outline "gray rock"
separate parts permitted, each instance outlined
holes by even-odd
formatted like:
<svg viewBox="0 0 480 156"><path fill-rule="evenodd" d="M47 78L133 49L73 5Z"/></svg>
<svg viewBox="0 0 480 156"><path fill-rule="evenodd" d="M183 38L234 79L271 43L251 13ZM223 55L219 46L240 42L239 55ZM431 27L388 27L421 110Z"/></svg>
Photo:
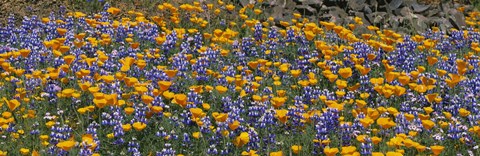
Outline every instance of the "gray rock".
<svg viewBox="0 0 480 156"><path fill-rule="evenodd" d="M388 22L393 30L397 30L400 25L401 22L403 22L403 20L401 16L390 16L388 20Z"/></svg>
<svg viewBox="0 0 480 156"><path fill-rule="evenodd" d="M385 12L375 12L373 13L372 14L372 15L377 16L385 16L389 15Z"/></svg>
<svg viewBox="0 0 480 156"><path fill-rule="evenodd" d="M320 11L325 11L323 12L329 11L329 9L326 5L322 5L320 9Z"/></svg>
<svg viewBox="0 0 480 156"><path fill-rule="evenodd" d="M320 16L319 19L319 20L324 21L331 21L332 17L332 15L330 14L324 14Z"/></svg>
<svg viewBox="0 0 480 156"><path fill-rule="evenodd" d="M374 24L373 22L375 17L373 14L364 14L366 18L365 18L369 23Z"/></svg>
<svg viewBox="0 0 480 156"><path fill-rule="evenodd" d="M477 8L471 5L464 5L465 9L464 12L470 12L475 11L473 10Z"/></svg>
<svg viewBox="0 0 480 156"><path fill-rule="evenodd" d="M330 10L329 13L330 14L332 18L330 20L331 22L335 22L339 24L343 24L343 23L348 16L349 15L345 12L346 11L338 7L334 6L335 7L329 7Z"/></svg>
<svg viewBox="0 0 480 156"><path fill-rule="evenodd" d="M284 4L284 8L290 9L288 10L291 12L293 12L294 8L295 8L296 4L294 1L290 0L285 0L286 2Z"/></svg>
<svg viewBox="0 0 480 156"><path fill-rule="evenodd" d="M366 5L365 1L367 0L349 0L347 4L349 8L351 8L353 10L358 11L363 9Z"/></svg>
<svg viewBox="0 0 480 156"><path fill-rule="evenodd" d="M455 28L459 29L465 27L466 25L464 14L460 12L455 9L450 9L449 14L450 14L449 19L450 23L452 23Z"/></svg>
<svg viewBox="0 0 480 156"><path fill-rule="evenodd" d="M452 8L453 8L452 4L448 3L440 3L440 7L442 11L447 11L451 9Z"/></svg>
<svg viewBox="0 0 480 156"><path fill-rule="evenodd" d="M384 16L375 16L373 23L375 24L384 23L385 25L384 18L385 20Z"/></svg>
<svg viewBox="0 0 480 156"><path fill-rule="evenodd" d="M408 34L412 33L411 30L405 27L399 27L399 29L398 27L396 31L401 34Z"/></svg>
<svg viewBox="0 0 480 156"><path fill-rule="evenodd" d="M370 32L367 28L366 26L359 26L355 28L355 33L362 34L370 33Z"/></svg>
<svg viewBox="0 0 480 156"><path fill-rule="evenodd" d="M444 17L446 16L445 12L441 11L438 12L438 17L446 18Z"/></svg>
<svg viewBox="0 0 480 156"><path fill-rule="evenodd" d="M439 26L443 31L442 26L443 28L445 27L445 23L449 23L449 21L448 20L444 18L434 17L429 17L430 21L428 24L430 25L428 26Z"/></svg>
<svg viewBox="0 0 480 156"><path fill-rule="evenodd" d="M308 5L298 5L294 7L296 8L295 9L301 13L303 13L307 15L313 15L317 13L317 10L314 8Z"/></svg>
<svg viewBox="0 0 480 156"><path fill-rule="evenodd" d="M307 5L316 5L321 6L323 4L323 0L299 0L302 4Z"/></svg>
<svg viewBox="0 0 480 156"><path fill-rule="evenodd" d="M348 15L345 10L341 8L336 6L331 6L333 7L329 7L329 11L330 9L329 13L337 14L339 17L346 18Z"/></svg>
<svg viewBox="0 0 480 156"><path fill-rule="evenodd" d="M405 1L401 0L392 0L389 4L389 8L392 10L398 9L403 3Z"/></svg>
<svg viewBox="0 0 480 156"><path fill-rule="evenodd" d="M439 22L442 24L436 25L442 30L448 30L446 29L450 28L454 27L448 19L443 18L439 18Z"/></svg>
<svg viewBox="0 0 480 156"><path fill-rule="evenodd" d="M256 1L248 0L239 0L241 5L243 6L247 6L249 4L254 4L255 2Z"/></svg>
<svg viewBox="0 0 480 156"><path fill-rule="evenodd" d="M378 7L378 4L377 0L370 0L369 5L370 3L370 7L371 5L374 10L375 11L376 11Z"/></svg>
<svg viewBox="0 0 480 156"><path fill-rule="evenodd" d="M271 15L273 17L276 19L283 19L285 11L283 7L281 6L277 6L273 7L272 11L273 9L273 11Z"/></svg>
<svg viewBox="0 0 480 156"><path fill-rule="evenodd" d="M400 14L402 16L407 16L411 14L412 12L412 10L411 9L407 7L403 7L402 9L401 7Z"/></svg>
<svg viewBox="0 0 480 156"><path fill-rule="evenodd" d="M355 12L354 15L358 17L362 18L362 20L363 24L369 26L367 25L371 25L371 24L366 18L365 14L361 12Z"/></svg>
<svg viewBox="0 0 480 156"><path fill-rule="evenodd" d="M370 14L369 14L366 16L370 18L368 19L373 23L371 24L376 24L383 23L385 18L387 17L388 13L384 12L375 12Z"/></svg>
<svg viewBox="0 0 480 156"><path fill-rule="evenodd" d="M402 17L398 16L390 16L388 19L389 23L391 27L391 29L396 30L397 30L400 24L400 18Z"/></svg>
<svg viewBox="0 0 480 156"><path fill-rule="evenodd" d="M370 8L370 6L368 5L364 5L363 12L367 14L369 14L373 12Z"/></svg>
<svg viewBox="0 0 480 156"><path fill-rule="evenodd" d="M425 13L427 17L439 16L439 14L440 10L436 8L432 9L430 9Z"/></svg>
<svg viewBox="0 0 480 156"><path fill-rule="evenodd" d="M413 11L416 13L420 13L425 11L429 9L431 5L429 4L427 5L419 4L415 2L412 4Z"/></svg>
<svg viewBox="0 0 480 156"><path fill-rule="evenodd" d="M423 32L427 30L428 26L425 22L429 20L424 16L419 14L414 14L414 20L412 21L416 21L413 24L414 27L417 32L418 33L419 33Z"/></svg>

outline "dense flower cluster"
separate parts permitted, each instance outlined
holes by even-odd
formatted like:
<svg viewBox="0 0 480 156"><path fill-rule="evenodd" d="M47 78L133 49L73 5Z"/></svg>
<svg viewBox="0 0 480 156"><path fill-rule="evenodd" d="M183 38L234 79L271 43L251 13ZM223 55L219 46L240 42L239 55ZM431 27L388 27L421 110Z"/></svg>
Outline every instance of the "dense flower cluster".
<svg viewBox="0 0 480 156"><path fill-rule="evenodd" d="M213 3L196 3L176 6L169 3L158 4L159 16L146 17L142 12L128 11L128 17L116 17L122 10L105 4L103 12L91 15L79 12L52 14L48 17L25 17L19 25L12 16L5 27L0 27L0 95L2 99L0 106L0 155L246 155L268 155L272 156L291 155L453 155L479 155L478 144L480 133L480 73L479 69L480 35L477 24L480 12L472 12L467 19L468 29L443 32L434 27L423 34L403 35L390 30L381 30L377 27L364 25L360 17L346 27L329 22L313 22L295 13L291 21L281 21L282 28L273 26L274 18L262 17L261 1L243 8L220 0ZM365 27L370 33L358 34L354 29Z"/></svg>

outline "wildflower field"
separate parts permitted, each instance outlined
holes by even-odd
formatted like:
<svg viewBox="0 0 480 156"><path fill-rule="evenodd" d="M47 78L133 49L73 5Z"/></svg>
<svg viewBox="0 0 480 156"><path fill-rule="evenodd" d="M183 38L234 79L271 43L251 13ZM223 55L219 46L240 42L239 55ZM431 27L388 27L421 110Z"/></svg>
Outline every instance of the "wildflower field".
<svg viewBox="0 0 480 156"><path fill-rule="evenodd" d="M0 30L0 155L184 155L189 156L212 155L267 155L271 156L308 155L388 155L480 155L477 143L480 142L480 37L479 24L480 12L469 12L466 22L469 26L461 30L451 29L445 32L435 26L421 34L402 34L386 29L365 25L359 17L349 24L344 26L325 21L312 21L295 12L291 21L280 21L280 26L274 26L275 19L264 15L260 1L243 7L218 0L180 4L160 3L154 17L132 10L122 10L106 3L100 13L59 11L47 17L31 16L18 20L11 16ZM361 27L368 28L366 34L355 31Z"/></svg>

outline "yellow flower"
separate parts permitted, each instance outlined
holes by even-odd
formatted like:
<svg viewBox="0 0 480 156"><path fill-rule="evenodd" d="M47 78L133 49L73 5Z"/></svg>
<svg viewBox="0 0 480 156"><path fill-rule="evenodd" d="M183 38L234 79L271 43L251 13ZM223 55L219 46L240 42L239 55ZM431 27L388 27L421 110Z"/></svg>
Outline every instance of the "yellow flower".
<svg viewBox="0 0 480 156"><path fill-rule="evenodd" d="M436 63L438 62L438 58L437 57L429 56L428 55L427 60L428 64L431 66L432 66Z"/></svg>
<svg viewBox="0 0 480 156"><path fill-rule="evenodd" d="M462 117L466 117L466 116L470 115L471 112L463 108L460 108L458 111Z"/></svg>
<svg viewBox="0 0 480 156"><path fill-rule="evenodd" d="M314 32L310 31L304 31L306 39L309 41L312 41L316 35Z"/></svg>
<svg viewBox="0 0 480 156"><path fill-rule="evenodd" d="M40 156L39 152L35 150L33 150L31 156Z"/></svg>
<svg viewBox="0 0 480 156"><path fill-rule="evenodd" d="M249 134L246 132L242 132L234 141L235 146L240 147L248 143L249 141Z"/></svg>
<svg viewBox="0 0 480 156"><path fill-rule="evenodd" d="M324 153L328 156L332 156L336 155L339 151L339 149L338 148L334 148L326 147L328 148L324 148Z"/></svg>
<svg viewBox="0 0 480 156"><path fill-rule="evenodd" d="M403 85L407 85L410 81L410 77L405 75L406 76L400 76L398 77L398 81Z"/></svg>
<svg viewBox="0 0 480 156"><path fill-rule="evenodd" d="M122 126L123 130L126 132L130 131L132 127L131 124L125 124L123 125Z"/></svg>
<svg viewBox="0 0 480 156"><path fill-rule="evenodd" d="M426 147L426 146L421 145L418 145L414 147L416 148L418 152L422 152L425 151Z"/></svg>
<svg viewBox="0 0 480 156"><path fill-rule="evenodd" d="M63 96L67 97L71 97L75 90L70 88L66 89L65 88L62 92Z"/></svg>
<svg viewBox="0 0 480 156"><path fill-rule="evenodd" d="M303 71L299 69L297 70L291 70L290 72L293 77L297 78L302 72Z"/></svg>
<svg viewBox="0 0 480 156"><path fill-rule="evenodd" d="M174 97L174 102L185 108L187 104L187 96L184 94L176 94Z"/></svg>
<svg viewBox="0 0 480 156"><path fill-rule="evenodd" d="M159 112L163 111L163 108L160 106L152 106L151 109L152 112L157 113L161 113Z"/></svg>
<svg viewBox="0 0 480 156"><path fill-rule="evenodd" d="M275 152L271 152L270 151L269 156L283 156L283 152L281 151L277 151Z"/></svg>
<svg viewBox="0 0 480 156"><path fill-rule="evenodd" d="M382 118L384 117L377 119L377 124L381 126L382 128L387 129L396 125L396 123L390 120L392 119L388 118Z"/></svg>
<svg viewBox="0 0 480 156"><path fill-rule="evenodd" d="M115 137L113 133L109 133L108 135L107 133L107 138L111 139Z"/></svg>
<svg viewBox="0 0 480 156"><path fill-rule="evenodd" d="M429 130L435 126L435 123L433 121L429 120L422 120L422 124L425 129Z"/></svg>
<svg viewBox="0 0 480 156"><path fill-rule="evenodd" d="M287 117L288 110L282 109L280 110L276 110L276 115L280 121L284 124L287 122L288 116Z"/></svg>
<svg viewBox="0 0 480 156"><path fill-rule="evenodd" d="M346 146L342 147L342 149L341 154L343 155L350 154L354 154L352 153L356 152L356 147L354 146Z"/></svg>
<svg viewBox="0 0 480 156"><path fill-rule="evenodd" d="M294 154L298 154L302 149L302 146L298 145L294 145L290 147L292 148L291 149Z"/></svg>
<svg viewBox="0 0 480 156"><path fill-rule="evenodd" d="M282 72L287 72L289 69L289 64L281 64L283 65L279 65L281 66L279 67Z"/></svg>
<svg viewBox="0 0 480 156"><path fill-rule="evenodd" d="M121 9L113 7L111 7L107 9L107 12L113 15L117 15L121 10Z"/></svg>
<svg viewBox="0 0 480 156"><path fill-rule="evenodd" d="M219 15L221 11L220 9L215 9L214 12L215 15Z"/></svg>
<svg viewBox="0 0 480 156"><path fill-rule="evenodd" d="M1 151L0 149L0 156L7 156L8 152L6 151Z"/></svg>
<svg viewBox="0 0 480 156"><path fill-rule="evenodd" d="M431 149L434 155L440 155L440 153L444 150L444 146L430 146Z"/></svg>
<svg viewBox="0 0 480 156"><path fill-rule="evenodd" d="M212 113L213 118L214 116L215 121L220 122L225 122L227 120L228 116L228 114L226 113L221 113L216 112Z"/></svg>
<svg viewBox="0 0 480 156"><path fill-rule="evenodd" d="M150 104L154 99L154 98L148 95L142 95L141 98L142 102L144 102L146 104Z"/></svg>
<svg viewBox="0 0 480 156"><path fill-rule="evenodd" d="M87 135L83 135L82 138L82 143L91 147L89 148L93 150L95 147L96 149L97 144L94 142L93 135L89 134L85 134Z"/></svg>
<svg viewBox="0 0 480 156"><path fill-rule="evenodd" d="M438 93L432 93L434 94L429 94L425 95L425 97L429 103L435 102L436 97L437 99Z"/></svg>
<svg viewBox="0 0 480 156"><path fill-rule="evenodd" d="M411 121L416 117L412 114L404 114L405 118L409 121Z"/></svg>
<svg viewBox="0 0 480 156"><path fill-rule="evenodd" d="M27 49L23 49L19 50L19 51L21 55L21 56L25 58L28 57L29 53L30 55L31 50Z"/></svg>
<svg viewBox="0 0 480 156"><path fill-rule="evenodd" d="M131 107L128 107L124 108L125 113L128 115L132 114L135 110L135 109Z"/></svg>
<svg viewBox="0 0 480 156"><path fill-rule="evenodd" d="M249 152L245 151L244 151L240 154L243 156L258 156L258 155L255 150L250 150Z"/></svg>
<svg viewBox="0 0 480 156"><path fill-rule="evenodd" d="M39 139L40 138L43 142L44 141L48 140L49 136L47 135L40 135Z"/></svg>
<svg viewBox="0 0 480 156"><path fill-rule="evenodd" d="M384 83L384 79L382 78L371 78L370 81L373 85L382 85Z"/></svg>
<svg viewBox="0 0 480 156"><path fill-rule="evenodd" d="M363 128L368 128L373 122L374 124L374 120L370 119L372 118L366 117L362 119L360 119L360 123L365 127Z"/></svg>
<svg viewBox="0 0 480 156"><path fill-rule="evenodd" d="M255 9L254 12L257 16L258 15L262 13L262 10L258 9Z"/></svg>
<svg viewBox="0 0 480 156"><path fill-rule="evenodd" d="M67 32L67 29L62 28L58 28L56 29L58 33L62 36Z"/></svg>
<svg viewBox="0 0 480 156"><path fill-rule="evenodd" d="M12 113L7 111L3 112L2 115L1 113L2 117L6 119L11 117L12 115Z"/></svg>
<svg viewBox="0 0 480 156"><path fill-rule="evenodd" d="M372 142L376 145L382 141L382 138L377 137L375 136L376 137L371 137Z"/></svg>
<svg viewBox="0 0 480 156"><path fill-rule="evenodd" d="M286 101L287 100L286 97L273 97L271 101L273 106L276 108L278 108L282 106Z"/></svg>
<svg viewBox="0 0 480 156"><path fill-rule="evenodd" d="M147 125L144 123L140 122L136 122L133 124L133 128L138 131L140 131L146 128Z"/></svg>
<svg viewBox="0 0 480 156"><path fill-rule="evenodd" d="M356 104L359 108L362 108L368 104L363 100L355 100Z"/></svg>
<svg viewBox="0 0 480 156"><path fill-rule="evenodd" d="M386 153L386 156L402 156L404 155L398 152L397 152L390 151Z"/></svg>
<svg viewBox="0 0 480 156"><path fill-rule="evenodd" d="M172 84L172 82L168 81L159 81L158 84L160 86L160 90L163 91L168 90L168 89Z"/></svg>
<svg viewBox="0 0 480 156"><path fill-rule="evenodd" d="M216 86L215 89L221 94L225 93L227 90L228 92L228 88L223 86Z"/></svg>
<svg viewBox="0 0 480 156"><path fill-rule="evenodd" d="M384 154L380 152L372 152L372 156L384 156Z"/></svg>
<svg viewBox="0 0 480 156"><path fill-rule="evenodd" d="M190 108L189 110L191 113L193 118L201 118L205 117L206 113L204 113L202 109L198 108Z"/></svg>
<svg viewBox="0 0 480 156"><path fill-rule="evenodd" d="M203 109L208 110L211 108L210 104L206 103L203 103L202 106Z"/></svg>
<svg viewBox="0 0 480 156"><path fill-rule="evenodd" d="M112 83L115 79L116 78L112 75L105 75L100 78L107 83Z"/></svg>
<svg viewBox="0 0 480 156"><path fill-rule="evenodd" d="M20 106L20 102L17 100L16 99L8 100L4 97L3 98L3 99L7 105L11 112L12 111L13 111Z"/></svg>
<svg viewBox="0 0 480 156"><path fill-rule="evenodd" d="M195 132L191 135L196 139L197 139L201 137L201 133L199 132Z"/></svg>
<svg viewBox="0 0 480 156"><path fill-rule="evenodd" d="M231 123L228 124L230 125L228 125L231 130L235 130L240 126L240 122L236 120Z"/></svg>
<svg viewBox="0 0 480 156"><path fill-rule="evenodd" d="M226 9L229 11L233 11L235 8L235 6L231 4L230 4L226 6Z"/></svg>
<svg viewBox="0 0 480 156"><path fill-rule="evenodd" d="M429 114L434 111L432 107L425 107L424 109L427 115L428 114Z"/></svg>
<svg viewBox="0 0 480 156"><path fill-rule="evenodd" d="M28 155L30 152L30 150L25 148L21 148L20 151L21 154L24 155Z"/></svg>
<svg viewBox="0 0 480 156"><path fill-rule="evenodd" d="M457 84L463 80L464 80L464 77L458 74L449 74L450 79L447 79L445 80L447 84L450 88L454 88Z"/></svg>
<svg viewBox="0 0 480 156"><path fill-rule="evenodd" d="M171 92L167 91L166 91L162 93L163 97L164 97L169 100L173 98L174 98L175 94Z"/></svg>
<svg viewBox="0 0 480 156"><path fill-rule="evenodd" d="M72 141L68 140L70 141L63 141L59 142L56 146L59 148L63 149L64 151L68 151L73 148L76 144L76 142Z"/></svg>

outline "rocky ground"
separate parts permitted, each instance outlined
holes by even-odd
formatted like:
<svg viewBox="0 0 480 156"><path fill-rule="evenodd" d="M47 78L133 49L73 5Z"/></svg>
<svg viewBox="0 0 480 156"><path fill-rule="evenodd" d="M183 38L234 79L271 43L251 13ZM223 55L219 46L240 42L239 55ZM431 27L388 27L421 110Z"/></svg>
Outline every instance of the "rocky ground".
<svg viewBox="0 0 480 156"><path fill-rule="evenodd" d="M271 14L278 19L289 19L292 12L300 12L312 19L316 19L334 21L338 24L344 25L352 23L354 17L358 17L362 18L364 23L368 25L373 25L384 28L389 28L399 32L408 33L421 32L432 26L438 26L442 31L451 28L455 28L459 29L466 26L465 19L465 14L474 9L470 2L455 1L425 0L420 1L414 0L352 0L348 1L336 0L296 0L292 1L286 0L272 0L269 5Z"/></svg>

